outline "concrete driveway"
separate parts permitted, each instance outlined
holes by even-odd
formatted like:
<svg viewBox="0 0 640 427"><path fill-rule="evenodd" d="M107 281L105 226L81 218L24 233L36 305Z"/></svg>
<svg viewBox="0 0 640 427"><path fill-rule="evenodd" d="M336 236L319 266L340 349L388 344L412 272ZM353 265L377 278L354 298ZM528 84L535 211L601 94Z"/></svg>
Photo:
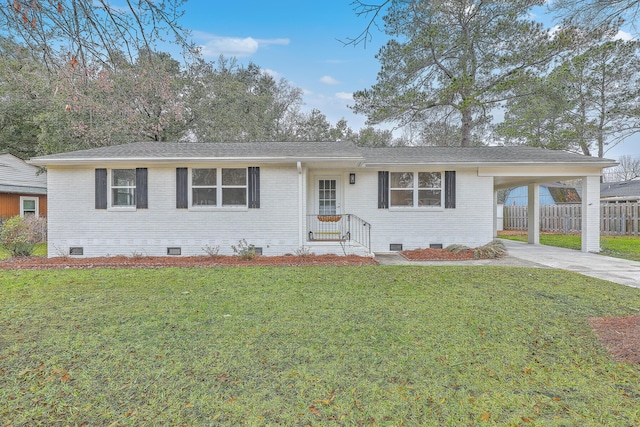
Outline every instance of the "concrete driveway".
<svg viewBox="0 0 640 427"><path fill-rule="evenodd" d="M640 262L631 261L622 259L604 256L592 253L586 253L575 250L542 245L534 245L504 239L500 239L507 248L509 256L546 267L562 269L605 280L629 286L640 288Z"/></svg>
<svg viewBox="0 0 640 427"><path fill-rule="evenodd" d="M376 259L383 265L483 265L519 266L543 268L553 268L566 270L624 285L640 288L640 262L626 260L604 256L592 253L584 253L580 251L549 246L537 245L503 239L499 239L506 247L509 255L503 259L489 260L455 261L409 261L396 253L390 254L376 254Z"/></svg>

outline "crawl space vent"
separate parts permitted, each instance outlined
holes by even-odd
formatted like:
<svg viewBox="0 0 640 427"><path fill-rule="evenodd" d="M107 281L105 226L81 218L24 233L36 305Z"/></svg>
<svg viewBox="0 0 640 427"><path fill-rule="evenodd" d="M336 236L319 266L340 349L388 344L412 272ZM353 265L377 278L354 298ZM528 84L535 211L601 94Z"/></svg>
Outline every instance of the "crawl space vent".
<svg viewBox="0 0 640 427"><path fill-rule="evenodd" d="M429 245L429 248L434 249L443 249L443 244L439 243L434 243Z"/></svg>
<svg viewBox="0 0 640 427"><path fill-rule="evenodd" d="M181 248L179 247L168 247L167 250L167 255L181 255Z"/></svg>
<svg viewBox="0 0 640 427"><path fill-rule="evenodd" d="M263 253L263 248L261 247L253 247L254 253L257 255L262 255Z"/></svg>
<svg viewBox="0 0 640 427"><path fill-rule="evenodd" d="M389 249L391 251L402 251L403 249L403 245L398 243L394 244L392 244L394 243L390 244Z"/></svg>
<svg viewBox="0 0 640 427"><path fill-rule="evenodd" d="M70 247L69 250L69 255L74 255L79 256L83 255L83 247Z"/></svg>

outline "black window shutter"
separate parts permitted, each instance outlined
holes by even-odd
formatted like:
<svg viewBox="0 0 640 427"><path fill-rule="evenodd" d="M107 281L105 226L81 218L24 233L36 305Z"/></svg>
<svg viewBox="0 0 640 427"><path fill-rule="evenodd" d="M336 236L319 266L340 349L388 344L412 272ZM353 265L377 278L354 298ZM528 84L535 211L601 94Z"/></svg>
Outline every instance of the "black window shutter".
<svg viewBox="0 0 640 427"><path fill-rule="evenodd" d="M456 208L456 171L445 171L445 208Z"/></svg>
<svg viewBox="0 0 640 427"><path fill-rule="evenodd" d="M148 172L147 168L136 168L136 208L141 209L148 209Z"/></svg>
<svg viewBox="0 0 640 427"><path fill-rule="evenodd" d="M385 209L389 208L389 171L378 171L378 209Z"/></svg>
<svg viewBox="0 0 640 427"><path fill-rule="evenodd" d="M249 197L248 206L250 208L260 208L260 167L248 167L248 199Z"/></svg>
<svg viewBox="0 0 640 427"><path fill-rule="evenodd" d="M99 169L95 169L95 209L107 209L107 169L101 168Z"/></svg>
<svg viewBox="0 0 640 427"><path fill-rule="evenodd" d="M188 168L176 168L176 209L184 209L188 208Z"/></svg>

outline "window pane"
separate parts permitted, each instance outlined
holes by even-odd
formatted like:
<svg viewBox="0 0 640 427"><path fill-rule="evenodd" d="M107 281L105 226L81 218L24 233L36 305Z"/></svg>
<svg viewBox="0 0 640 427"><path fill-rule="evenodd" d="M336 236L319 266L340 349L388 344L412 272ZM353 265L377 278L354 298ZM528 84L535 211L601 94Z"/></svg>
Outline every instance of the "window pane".
<svg viewBox="0 0 640 427"><path fill-rule="evenodd" d="M419 172L419 188L441 188L441 172Z"/></svg>
<svg viewBox="0 0 640 427"><path fill-rule="evenodd" d="M136 186L136 173L135 169L112 169L112 186Z"/></svg>
<svg viewBox="0 0 640 427"><path fill-rule="evenodd" d="M246 185L246 168L236 168L230 169L226 168L222 170L222 185Z"/></svg>
<svg viewBox="0 0 640 427"><path fill-rule="evenodd" d="M390 188L413 188L413 173L409 172L391 172L390 175Z"/></svg>
<svg viewBox="0 0 640 427"><path fill-rule="evenodd" d="M216 201L216 197L217 193L215 188L192 188L192 206L215 206L217 202Z"/></svg>
<svg viewBox="0 0 640 427"><path fill-rule="evenodd" d="M212 169L206 168L208 169L192 169L192 185L199 186L216 186L216 168L210 168Z"/></svg>
<svg viewBox="0 0 640 427"><path fill-rule="evenodd" d="M29 210L30 211L35 211L35 200L23 200L23 210L25 211Z"/></svg>
<svg viewBox="0 0 640 427"><path fill-rule="evenodd" d="M419 206L441 206L441 190L419 190L418 196L419 198Z"/></svg>
<svg viewBox="0 0 640 427"><path fill-rule="evenodd" d="M222 188L222 206L246 206L246 188Z"/></svg>
<svg viewBox="0 0 640 427"><path fill-rule="evenodd" d="M413 206L413 190L391 190L390 199L391 206Z"/></svg>
<svg viewBox="0 0 640 427"><path fill-rule="evenodd" d="M113 188L112 191L112 206L131 206L135 205L135 188Z"/></svg>

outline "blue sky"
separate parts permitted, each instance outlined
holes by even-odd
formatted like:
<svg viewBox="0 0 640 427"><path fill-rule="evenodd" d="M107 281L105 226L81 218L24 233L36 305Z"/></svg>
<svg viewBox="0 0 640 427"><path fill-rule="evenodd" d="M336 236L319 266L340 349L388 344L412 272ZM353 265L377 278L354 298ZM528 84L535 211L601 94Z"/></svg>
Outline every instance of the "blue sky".
<svg viewBox="0 0 640 427"><path fill-rule="evenodd" d="M278 78L283 77L292 85L304 91L305 110L318 109L333 123L344 117L354 130L363 127L366 117L353 114L347 106L352 104L351 94L355 91L371 87L375 82L380 65L375 56L388 37L375 27L372 32L373 38L364 46L345 46L339 41L358 36L368 23L368 19L356 15L350 0L282 0L260 1L238 0L227 1L209 0L188 0L185 7L186 11L181 23L187 29L191 30L193 41L202 48L203 57L213 61L223 54L227 57L236 57L240 62L245 64L251 61ZM607 152L607 157L614 158L624 154L640 157L640 138L636 137L621 144Z"/></svg>

